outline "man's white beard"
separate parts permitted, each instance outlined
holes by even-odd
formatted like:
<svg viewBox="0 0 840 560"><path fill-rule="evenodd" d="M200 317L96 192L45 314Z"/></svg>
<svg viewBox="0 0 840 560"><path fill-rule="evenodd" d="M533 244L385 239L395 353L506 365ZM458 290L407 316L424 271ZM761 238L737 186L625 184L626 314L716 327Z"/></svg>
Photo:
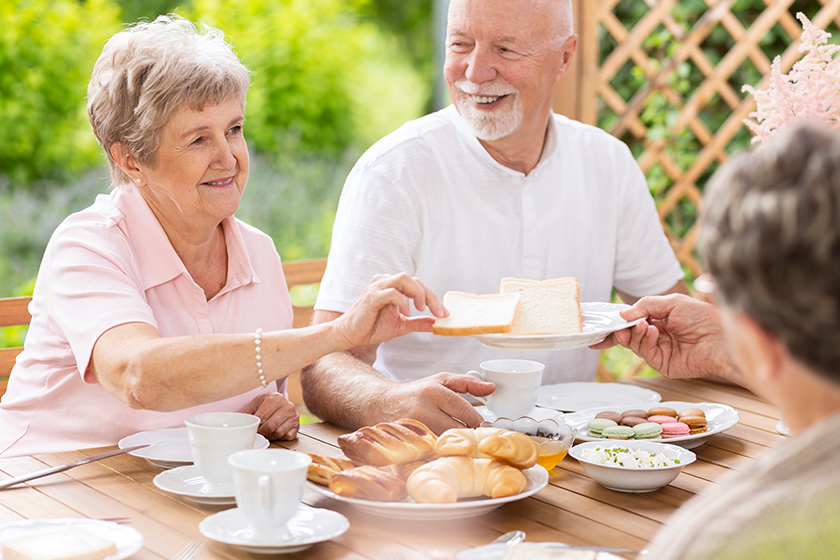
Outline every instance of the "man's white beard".
<svg viewBox="0 0 840 560"><path fill-rule="evenodd" d="M501 139L514 133L522 123L524 114L517 90L505 82L498 83L484 84L477 86L462 78L454 84L458 92L455 102L460 114L476 137L483 140L490 141ZM502 106L492 110L482 110L472 106L471 95L477 95L491 97L503 95L509 95L514 98Z"/></svg>

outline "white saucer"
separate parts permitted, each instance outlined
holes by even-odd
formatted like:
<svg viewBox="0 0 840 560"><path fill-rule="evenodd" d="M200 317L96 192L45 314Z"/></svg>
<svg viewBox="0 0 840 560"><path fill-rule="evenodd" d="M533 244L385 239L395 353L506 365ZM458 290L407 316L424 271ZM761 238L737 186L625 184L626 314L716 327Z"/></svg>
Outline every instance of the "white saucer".
<svg viewBox="0 0 840 560"><path fill-rule="evenodd" d="M275 539L262 540L255 539L249 535L248 522L241 510L234 508L211 515L200 522L199 529L203 536L219 542L234 545L248 552L269 554L290 553L307 549L316 543L332 539L346 532L350 525L346 517L330 510L313 508L302 504L287 526L292 535L285 537L279 536Z"/></svg>
<svg viewBox="0 0 840 560"><path fill-rule="evenodd" d="M187 428L183 427L160 429L140 432L121 439L117 444L121 449L138 445L150 444L149 446L129 453L132 455L144 458L154 465L166 469L188 465L193 463ZM269 445L269 441L260 434L256 434L254 445L254 449L266 449Z"/></svg>
<svg viewBox="0 0 840 560"><path fill-rule="evenodd" d="M197 466L191 465L163 471L152 480L156 487L167 492L183 496L197 503L213 505L222 505L235 504L234 489L233 483L226 484L220 491L210 491L204 487L205 481Z"/></svg>
<svg viewBox="0 0 840 560"><path fill-rule="evenodd" d="M550 385L545 385L540 388L537 402L537 406L568 412L575 412L602 407L628 405L653 405L661 401L661 397L657 392L640 387L619 382L610 383L594 382L569 382Z"/></svg>

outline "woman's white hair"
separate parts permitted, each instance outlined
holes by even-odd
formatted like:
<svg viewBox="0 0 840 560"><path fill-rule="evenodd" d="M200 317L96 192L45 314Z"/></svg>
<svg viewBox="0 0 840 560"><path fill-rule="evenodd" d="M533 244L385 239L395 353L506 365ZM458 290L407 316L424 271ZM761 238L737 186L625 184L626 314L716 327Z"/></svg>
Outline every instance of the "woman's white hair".
<svg viewBox="0 0 840 560"><path fill-rule="evenodd" d="M704 221L698 245L718 288L723 304L742 311L778 337L797 360L836 383L840 383L840 136L819 123L806 122L791 127L766 144L725 164L709 183L704 200Z"/></svg>
<svg viewBox="0 0 840 560"><path fill-rule="evenodd" d="M208 26L200 30L192 22L175 15L159 16L154 22L140 22L113 36L106 44L95 65L88 89L87 111L95 135L105 151L111 168L112 187L129 183L129 177L118 167L111 154L112 144L119 142L141 163L154 167L161 129L173 114L183 104L194 110L202 110L205 105L215 105L230 99L237 99L243 107L250 82L250 72L240 61L220 30Z"/></svg>

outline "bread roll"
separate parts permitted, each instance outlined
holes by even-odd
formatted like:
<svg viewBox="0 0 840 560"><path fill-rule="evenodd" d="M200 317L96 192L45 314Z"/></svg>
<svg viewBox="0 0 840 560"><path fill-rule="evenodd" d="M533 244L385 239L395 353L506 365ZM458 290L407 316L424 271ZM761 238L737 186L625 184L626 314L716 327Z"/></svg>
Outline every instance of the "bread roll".
<svg viewBox="0 0 840 560"><path fill-rule="evenodd" d="M529 435L497 428L458 429L454 428L446 431L438 439L435 445L435 453L440 456L465 456L477 458L491 458L521 469L533 467L537 462L539 455L539 450L537 445Z"/></svg>
<svg viewBox="0 0 840 560"><path fill-rule="evenodd" d="M443 304L450 313L447 317L436 320L433 326L433 333L437 335L454 336L462 336L482 334L507 333L511 331L520 297L516 294L496 294L476 295L468 293L453 291L449 291L444 295Z"/></svg>
<svg viewBox="0 0 840 560"><path fill-rule="evenodd" d="M582 332L582 317L580 307L580 286L574 277L538 281L512 278L503 278L500 284L500 293L511 294L520 293L519 307L509 334L513 335L562 334Z"/></svg>
<svg viewBox="0 0 840 560"><path fill-rule="evenodd" d="M397 501L403 499L406 495L406 483L403 479L388 471L368 465L358 467L342 471L332 475L329 484L330 490L339 496L364 499L375 501Z"/></svg>
<svg viewBox="0 0 840 560"><path fill-rule="evenodd" d="M527 485L527 480L520 470L493 460L484 458L476 459L460 456L439 458L415 470L406 482L406 488L410 497L418 503L455 503L459 498L486 497L498 498L520 494Z"/></svg>
<svg viewBox="0 0 840 560"><path fill-rule="evenodd" d="M427 459L434 455L435 434L421 422L409 419L404 419L391 423L380 423L373 427L364 427L354 432L338 437L338 444L348 458L361 464L379 466L408 463Z"/></svg>
<svg viewBox="0 0 840 560"><path fill-rule="evenodd" d="M307 478L313 482L323 486L329 486L329 481L332 475L342 471L361 466L345 458L339 458L325 457L317 454L307 453L313 459L308 469Z"/></svg>

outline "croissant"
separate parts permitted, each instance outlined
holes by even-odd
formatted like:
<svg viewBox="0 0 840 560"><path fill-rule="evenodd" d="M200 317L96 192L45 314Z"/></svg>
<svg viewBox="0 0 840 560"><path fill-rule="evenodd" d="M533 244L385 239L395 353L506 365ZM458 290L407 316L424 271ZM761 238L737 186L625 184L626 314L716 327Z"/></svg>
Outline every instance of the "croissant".
<svg viewBox="0 0 840 560"><path fill-rule="evenodd" d="M378 424L373 427L364 427L354 432L338 437L338 444L348 458L362 464L378 466L407 463L426 459L434 455L435 435L430 429L420 422L408 419L403 419L396 422Z"/></svg>
<svg viewBox="0 0 840 560"><path fill-rule="evenodd" d="M364 465L358 467L342 471L332 475L329 482L329 489L339 496L377 501L398 501L406 496L406 483L402 478L388 471L372 466Z"/></svg>
<svg viewBox="0 0 840 560"><path fill-rule="evenodd" d="M488 458L473 458L459 456L439 458L415 470L406 483L407 492L414 501L421 503L454 503L460 498L467 498L485 496L495 498L510 496L523 492L527 484L527 480L520 470Z"/></svg>
<svg viewBox="0 0 840 560"><path fill-rule="evenodd" d="M528 435L517 432L494 428L460 429L453 428L443 433L437 440L434 451L440 456L465 456L479 458L491 458L511 465L520 469L530 468L536 464L539 454L538 446Z"/></svg>
<svg viewBox="0 0 840 560"><path fill-rule="evenodd" d="M324 486L329 486L329 481L332 475L345 470L357 467L359 465L345 458L338 458L326 457L312 453L307 453L313 459L308 469L307 478L317 484Z"/></svg>

